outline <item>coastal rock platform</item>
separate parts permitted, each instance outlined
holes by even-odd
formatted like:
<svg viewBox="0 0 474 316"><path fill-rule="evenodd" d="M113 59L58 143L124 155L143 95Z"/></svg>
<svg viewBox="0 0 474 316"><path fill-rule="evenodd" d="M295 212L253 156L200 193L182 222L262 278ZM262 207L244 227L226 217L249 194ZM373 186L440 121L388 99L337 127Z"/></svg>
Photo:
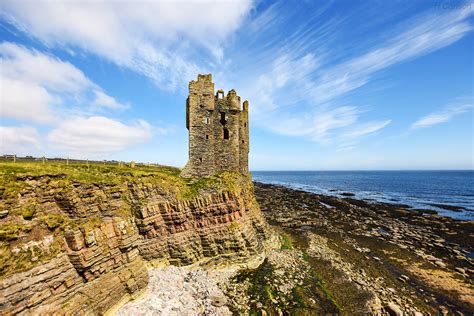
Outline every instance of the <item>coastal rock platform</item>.
<svg viewBox="0 0 474 316"><path fill-rule="evenodd" d="M332 313L352 315L358 314L389 315L472 315L474 310L474 288L472 283L473 267L472 251L474 247L473 231L474 223L440 216L429 211L413 210L400 205L369 202L348 197L341 198L310 193L267 184L255 183L255 194L266 219L282 236L282 249L274 250L257 270L245 271L234 277L227 289L230 309L238 312L261 311L265 314L289 314L297 312L306 315Z"/></svg>

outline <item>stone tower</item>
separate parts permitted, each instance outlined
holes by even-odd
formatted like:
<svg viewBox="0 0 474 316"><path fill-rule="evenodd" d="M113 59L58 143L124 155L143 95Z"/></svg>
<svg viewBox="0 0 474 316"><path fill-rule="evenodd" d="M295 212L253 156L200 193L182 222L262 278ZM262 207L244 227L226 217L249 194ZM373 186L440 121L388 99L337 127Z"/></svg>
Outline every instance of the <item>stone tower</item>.
<svg viewBox="0 0 474 316"><path fill-rule="evenodd" d="M189 160L181 173L182 177L203 177L224 171L248 172L249 137L248 114L248 101L244 101L241 109L241 100L235 90L230 90L226 97L223 91L219 90L214 95L214 85L211 74L203 75L199 74L197 80L189 82L189 94L186 105L186 126L189 132Z"/></svg>

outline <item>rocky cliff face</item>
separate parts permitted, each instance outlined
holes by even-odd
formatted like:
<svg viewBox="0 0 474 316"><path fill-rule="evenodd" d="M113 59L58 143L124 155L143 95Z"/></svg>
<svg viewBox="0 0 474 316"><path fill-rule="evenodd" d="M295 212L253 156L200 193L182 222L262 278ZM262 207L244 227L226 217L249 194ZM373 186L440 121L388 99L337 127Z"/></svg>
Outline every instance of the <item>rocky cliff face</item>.
<svg viewBox="0 0 474 316"><path fill-rule="evenodd" d="M253 194L253 188L249 178L234 175L231 185L216 187L204 185L197 189L194 197L181 199L174 190L178 185L169 185L152 174L140 177L128 176L127 181L110 184L85 183L64 175L14 175L16 189L12 191L12 181L7 188L4 181L2 190L3 198L0 205L2 209L0 235L1 241L0 314L31 314L60 312L73 313L104 313L120 301L138 294L148 283L147 264L160 263L179 265L186 265L194 263L219 264L246 260L263 252L272 239L270 231L261 214Z"/></svg>

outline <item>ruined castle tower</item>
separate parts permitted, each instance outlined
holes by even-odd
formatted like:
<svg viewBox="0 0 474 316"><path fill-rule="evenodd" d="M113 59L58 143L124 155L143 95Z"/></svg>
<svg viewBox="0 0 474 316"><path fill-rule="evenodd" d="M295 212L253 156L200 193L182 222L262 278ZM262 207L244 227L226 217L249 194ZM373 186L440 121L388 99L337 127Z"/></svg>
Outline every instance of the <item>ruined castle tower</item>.
<svg viewBox="0 0 474 316"><path fill-rule="evenodd" d="M187 177L202 177L225 171L248 172L249 137L248 116L248 101L244 101L241 109L241 100L234 90L230 90L225 97L223 91L219 90L214 95L214 85L211 74L203 75L199 74L197 80L189 82L189 94L186 105L186 126L189 132L189 160L180 175Z"/></svg>

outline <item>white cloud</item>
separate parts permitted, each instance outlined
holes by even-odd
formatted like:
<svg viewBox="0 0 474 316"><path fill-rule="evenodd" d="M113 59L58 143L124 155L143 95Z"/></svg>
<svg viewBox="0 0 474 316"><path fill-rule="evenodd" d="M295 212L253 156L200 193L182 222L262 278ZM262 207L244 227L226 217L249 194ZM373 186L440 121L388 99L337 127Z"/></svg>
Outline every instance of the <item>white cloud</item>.
<svg viewBox="0 0 474 316"><path fill-rule="evenodd" d="M50 104L54 103L54 97L48 93L46 89L33 83L9 79L2 76L0 79L0 113L3 118L10 118L44 123L53 121L54 117L53 112L50 107Z"/></svg>
<svg viewBox="0 0 474 316"><path fill-rule="evenodd" d="M343 134L342 137L348 139L357 138L371 134L376 132L387 126L387 125L391 123L391 120L384 120L386 121L375 122L371 122L360 124L355 126L349 131Z"/></svg>
<svg viewBox="0 0 474 316"><path fill-rule="evenodd" d="M150 139L152 135L152 128L146 121L138 120L134 125L128 125L112 119L101 116L96 116L92 117L74 117L62 122L53 130L48 135L48 140L52 146L65 152L73 154L77 157L87 157L92 155L108 154L112 152L116 152Z"/></svg>
<svg viewBox="0 0 474 316"><path fill-rule="evenodd" d="M98 108L102 107L112 109L117 109L121 110L129 108L129 104L122 104L118 102L112 97L99 90L94 90L95 98L93 102L92 103L92 107L96 107Z"/></svg>
<svg viewBox="0 0 474 316"><path fill-rule="evenodd" d="M22 155L26 153L28 154L32 152L32 150L37 150L40 146L39 135L35 128L26 126L16 127L0 126L0 153L5 154L13 154Z"/></svg>
<svg viewBox="0 0 474 316"><path fill-rule="evenodd" d="M444 123L450 121L454 117L461 114L465 113L469 111L473 108L474 105L471 100L470 103L457 103L451 104L442 109L438 111L425 116L421 118L415 122L411 125L411 130L416 129L423 128L438 124Z"/></svg>
<svg viewBox="0 0 474 316"><path fill-rule="evenodd" d="M2 76L12 79L39 85L54 91L79 92L94 85L82 72L70 63L62 61L55 57L41 53L35 50L31 50L19 45L7 42L0 43L0 54L2 58Z"/></svg>
<svg viewBox="0 0 474 316"><path fill-rule="evenodd" d="M311 90L311 96L320 102L328 101L345 94L364 85L371 80L372 75L391 66L426 54L449 45L460 39L473 29L468 19L474 11L474 6L468 6L461 10L456 10L443 14L438 13L421 17L412 22L410 26L398 35L391 38L381 45L373 48L366 53L325 70L323 75L314 82Z"/></svg>
<svg viewBox="0 0 474 316"><path fill-rule="evenodd" d="M151 78L160 86L172 89L193 78L197 70L205 65L197 66L190 58L190 54L200 54L202 60L219 62L223 56L222 42L240 25L252 6L251 0L237 1L148 1L140 2L108 1L93 1L89 2L77 1L8 1L2 1L1 7L4 17L20 29L50 45L78 47L86 51L94 53L115 63L129 68Z"/></svg>
<svg viewBox="0 0 474 316"><path fill-rule="evenodd" d="M421 15L386 33L379 44L366 48L361 54L359 49L348 54L329 48L322 54L317 54L317 48L325 47L325 42L331 33L336 33L338 24L329 22L320 28L314 27L309 31L303 27L284 41L275 41L263 48L267 58L259 59L257 70L261 74L245 76L244 93L251 100L250 109L254 122L259 126L284 135L306 137L320 143L333 143L345 138L359 138L386 127L392 121L387 119L363 122L361 116L362 111L359 106L340 106L346 102L340 100L351 92L369 83L377 73L397 64L413 59L449 45L462 38L473 29L469 19L474 11L474 6L467 6L459 10L449 10ZM278 15L268 15L265 19L276 19ZM263 52L256 52L255 55L262 56ZM263 39L266 34L258 34ZM252 77L259 78L255 80L247 79ZM331 59L333 55L339 57Z"/></svg>
<svg viewBox="0 0 474 316"><path fill-rule="evenodd" d="M100 108L119 109L126 109L128 105L121 104L112 97L108 95L99 87L84 75L84 73L73 65L57 58L13 43L3 42L0 46L0 59L2 66L0 70L1 110L2 117L41 123L52 123L57 120L73 107L83 108L87 106L94 109ZM95 95L92 100L89 95Z"/></svg>

